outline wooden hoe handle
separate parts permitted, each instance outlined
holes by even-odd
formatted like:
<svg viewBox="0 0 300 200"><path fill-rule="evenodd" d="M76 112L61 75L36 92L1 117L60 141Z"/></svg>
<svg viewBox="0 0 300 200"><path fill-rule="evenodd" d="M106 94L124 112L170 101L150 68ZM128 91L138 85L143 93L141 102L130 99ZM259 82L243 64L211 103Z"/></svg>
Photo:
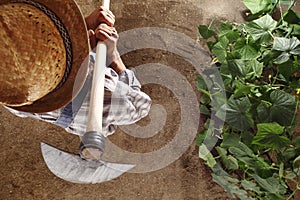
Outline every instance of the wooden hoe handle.
<svg viewBox="0 0 300 200"><path fill-rule="evenodd" d="M80 148L80 152L81 156L85 159L92 160L100 160L102 154L104 150L104 146L105 138L103 134L102 125L103 119L103 112L104 90L105 76L106 64L107 48L104 42L98 41L96 49L96 56L93 74L93 78L91 90L90 102L86 132L83 136ZM102 0L102 5L109 10L110 0Z"/></svg>
<svg viewBox="0 0 300 200"><path fill-rule="evenodd" d="M102 116L103 110L104 88L104 81L105 75L106 61L107 49L106 45L102 42L99 41L97 44L96 51L96 56L94 69L92 87L91 91L91 95L89 111L87 128L86 132L95 131L102 133ZM110 0L103 0L102 4L105 8L109 9Z"/></svg>

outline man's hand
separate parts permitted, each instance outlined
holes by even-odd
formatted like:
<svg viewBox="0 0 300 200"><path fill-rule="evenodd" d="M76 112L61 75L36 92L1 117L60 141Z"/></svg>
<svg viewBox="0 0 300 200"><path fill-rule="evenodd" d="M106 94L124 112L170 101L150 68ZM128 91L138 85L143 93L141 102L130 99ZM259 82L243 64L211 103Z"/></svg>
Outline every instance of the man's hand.
<svg viewBox="0 0 300 200"><path fill-rule="evenodd" d="M90 30L95 30L98 26L100 24L104 23L111 27L114 26L115 21L115 17L111 11L107 9L102 6L100 7L94 11L87 17L85 19L87 25L87 29Z"/></svg>
<svg viewBox="0 0 300 200"><path fill-rule="evenodd" d="M96 47L97 43L97 41L100 41L105 43L107 47L107 54L109 55L115 53L116 50L117 52L117 48L116 48L118 37L119 37L117 32L115 28L113 27L111 27L104 23L102 23L93 31L94 30L89 30L89 35L91 48L93 49Z"/></svg>
<svg viewBox="0 0 300 200"><path fill-rule="evenodd" d="M125 64L124 66L123 62L120 57L117 48L117 43L119 36L115 28L113 27L108 26L107 24L103 23L98 26L95 30L96 31L89 30L89 33L90 43L93 50L96 46L98 41L101 41L105 43L107 47L107 64L109 65L118 73L126 69Z"/></svg>
<svg viewBox="0 0 300 200"><path fill-rule="evenodd" d="M115 28L113 27L115 22L115 17L111 11L101 6L93 12L87 17L85 19L87 25L91 48L93 49L97 46L97 41L101 41L105 43L107 47L107 64L111 66L117 73L119 73L126 69L126 68L122 60L119 55L117 48L117 41L119 37L117 32Z"/></svg>

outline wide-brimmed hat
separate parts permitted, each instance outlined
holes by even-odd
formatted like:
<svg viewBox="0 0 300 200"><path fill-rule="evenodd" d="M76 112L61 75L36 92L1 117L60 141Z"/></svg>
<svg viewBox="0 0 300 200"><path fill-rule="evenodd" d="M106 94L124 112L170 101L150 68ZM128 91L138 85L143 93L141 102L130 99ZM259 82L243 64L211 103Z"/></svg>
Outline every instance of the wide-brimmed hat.
<svg viewBox="0 0 300 200"><path fill-rule="evenodd" d="M11 107L17 110L34 113L39 113L51 111L61 108L72 100L80 90L83 85L86 78L88 66L87 64L89 49L88 36L84 18L76 2L71 0L2 0L0 2L0 103Z"/></svg>

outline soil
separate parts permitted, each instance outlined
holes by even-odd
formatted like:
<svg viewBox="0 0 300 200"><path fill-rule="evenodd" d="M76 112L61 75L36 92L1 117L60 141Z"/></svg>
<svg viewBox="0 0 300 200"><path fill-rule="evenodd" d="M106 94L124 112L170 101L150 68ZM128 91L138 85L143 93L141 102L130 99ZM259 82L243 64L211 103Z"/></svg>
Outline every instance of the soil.
<svg viewBox="0 0 300 200"><path fill-rule="evenodd" d="M27 118L19 118L11 114L1 106L0 109L0 199L78 199L129 200L133 199L140 200L156 200L161 199L166 200L170 199L177 200L198 200L229 199L227 195L222 188L212 181L210 171L198 157L198 149L193 143L181 157L162 169L145 173L127 173L111 181L99 184L76 184L64 181L51 173L48 169L43 159L40 148L40 142L42 141L69 152L78 153L79 137L67 133L62 129L53 125ZM167 28L184 34L196 41L198 37L197 26L201 24L209 24L216 18L239 22L243 21L242 12L245 8L240 0L158 0L154 1L146 0L142 1L132 0L124 1L111 1L111 9L116 16L116 27L119 33L136 28L151 27ZM169 142L178 128L180 108L178 101L171 90L157 84L148 84L143 86L143 90L152 97L153 103L163 105L167 113L167 118L163 129L156 136L146 139L135 138L127 135L120 129L108 139L122 148L134 152L149 152L158 149ZM131 52L122 56L126 65L133 68L142 64L151 63L160 63L172 67L181 73L191 84L199 101L199 96L194 83L198 74L192 66L181 58L169 52L151 49L144 49ZM95 0L76 0L85 16L99 6L99 2ZM149 125L151 119L147 117L136 124L143 126ZM201 131L201 119L198 127Z"/></svg>

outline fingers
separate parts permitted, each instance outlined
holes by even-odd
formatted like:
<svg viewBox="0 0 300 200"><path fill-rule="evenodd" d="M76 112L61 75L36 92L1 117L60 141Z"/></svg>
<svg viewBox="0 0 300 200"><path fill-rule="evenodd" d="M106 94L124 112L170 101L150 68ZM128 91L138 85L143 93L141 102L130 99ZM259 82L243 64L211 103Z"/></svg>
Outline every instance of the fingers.
<svg viewBox="0 0 300 200"><path fill-rule="evenodd" d="M87 17L85 19L88 29L90 29L95 30L99 24L105 23L110 26L114 26L115 21L115 17L113 13L109 10L102 6L100 7L94 11Z"/></svg>
<svg viewBox="0 0 300 200"><path fill-rule="evenodd" d="M97 40L95 34L95 32L94 31L90 29L88 32L89 38L91 49L94 49L95 48L97 44Z"/></svg>
<svg viewBox="0 0 300 200"><path fill-rule="evenodd" d="M117 32L115 28L113 27L111 27L106 24L100 24L95 31L95 38L100 41L105 43L107 47L107 56L109 57L117 52L117 41L119 37Z"/></svg>
<svg viewBox="0 0 300 200"><path fill-rule="evenodd" d="M103 18L102 22L101 19L99 23L99 24L104 23L108 24L110 26L114 26L115 21L115 17L113 13L109 10L102 6L99 8L101 17L98 18Z"/></svg>
<svg viewBox="0 0 300 200"><path fill-rule="evenodd" d="M99 9L100 11L104 11L108 14L113 18L115 18L114 14L112 13L113 12L103 6L100 6Z"/></svg>
<svg viewBox="0 0 300 200"><path fill-rule="evenodd" d="M95 31L95 35L98 40L106 42L105 41L107 40L112 42L116 42L116 41L118 38L118 34L115 28L113 27L111 27L106 24L100 24L96 30Z"/></svg>

